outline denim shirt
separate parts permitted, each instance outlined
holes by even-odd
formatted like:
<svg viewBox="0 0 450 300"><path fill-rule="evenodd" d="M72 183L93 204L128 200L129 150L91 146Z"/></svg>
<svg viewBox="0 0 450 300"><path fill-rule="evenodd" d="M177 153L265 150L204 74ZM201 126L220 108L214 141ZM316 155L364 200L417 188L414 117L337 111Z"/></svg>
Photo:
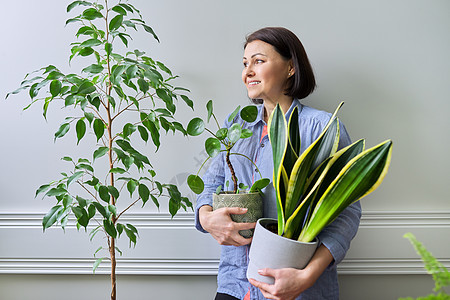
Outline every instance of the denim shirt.
<svg viewBox="0 0 450 300"><path fill-rule="evenodd" d="M361 208L360 203L356 202L343 211L335 221L325 228L318 236L320 243L328 248L334 259L317 281L314 286L302 293L297 299L339 299L336 265L343 259L358 228L361 215ZM249 290L251 299L265 299L260 291L249 283L246 277L249 245L237 247L233 246L221 246L221 254L217 280L218 284L217 292L230 295L242 300ZM263 178L273 179L273 166L272 149L267 135L261 139L263 129L266 124L264 120L264 108L262 104L258 108L258 117L253 123L245 123L243 127L249 129L254 133L251 137L239 140L233 148L233 152L244 154L255 162ZM294 107L298 107L299 115L298 120L301 139L301 153L320 135L330 118L331 114L303 105L295 98L286 115L287 120ZM225 156L223 152L216 157L212 161L210 166L203 177L205 188L202 194L198 196L196 206L196 228L202 232L206 232L199 223L198 212L201 206L206 205L212 206L212 195L219 185L225 186L225 182L229 181L230 185L229 190L233 190L233 183L231 179L231 174L225 162ZM253 164L244 157L231 154L230 159L239 181L250 187L254 181L261 178ZM264 217L277 218L275 194L272 182L263 190L264 196ZM343 148L352 142L344 126L340 124L340 135L339 148ZM245 122L237 116L237 121L241 124ZM225 126L230 127L231 123L225 121Z"/></svg>

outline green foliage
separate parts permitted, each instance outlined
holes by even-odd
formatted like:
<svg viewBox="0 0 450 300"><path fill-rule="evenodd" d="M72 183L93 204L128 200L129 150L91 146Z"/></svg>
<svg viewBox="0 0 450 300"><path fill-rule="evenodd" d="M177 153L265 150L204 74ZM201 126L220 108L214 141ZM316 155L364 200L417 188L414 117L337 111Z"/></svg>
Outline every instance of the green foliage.
<svg viewBox="0 0 450 300"><path fill-rule="evenodd" d="M119 238L124 231L132 246L136 244L138 230L131 224L120 224L120 217L136 204L145 205L150 198L159 209L159 198L168 199L170 215L174 216L180 209L192 208L192 203L180 193L175 185L161 183L155 179L156 172L145 152L134 146L135 141L140 139L153 145L157 151L161 144L161 133L176 132L187 133L182 124L176 121L175 116L178 100L193 109L193 102L185 93L190 91L186 88L175 86L173 82L177 78L166 65L148 56L142 51L135 49L121 53L115 49L129 48L132 31L143 29L159 42L158 38L150 26L145 23L138 9L128 2L116 1L93 2L87 1L75 1L67 6L67 12L79 11L76 15L66 21L66 25L77 24L76 39L72 44L69 61L78 58L86 63L80 74L64 74L57 66L49 65L27 75L18 89L6 95L6 97L27 90L31 100L31 105L41 103L43 108L43 115L46 119L49 105L68 108L68 115L54 135L55 141L66 136L73 128L78 145L83 142L92 144L92 161L87 158L74 159L66 156L62 159L72 165L70 171L61 173L62 177L38 188L35 195L54 198L57 202L43 219L44 230L56 224L60 224L64 228L70 215L75 216L77 228L87 228L91 223L99 224L91 233L91 239L99 232L104 232L108 239L109 252L115 252L114 239ZM99 163L107 166L108 174L100 173ZM84 194L76 195L73 186L81 187ZM95 261L94 271L103 259ZM131 199L120 195L128 192ZM127 175L116 179L116 174ZM121 191L126 186L127 192Z"/></svg>
<svg viewBox="0 0 450 300"><path fill-rule="evenodd" d="M244 155L239 153L232 153L231 151L234 146L239 140L251 137L253 133L251 130L244 128L246 122L252 122L256 120L258 112L256 106L252 105L247 106L242 109L238 106L228 118L228 122L233 124L228 128L220 126L213 112L213 103L211 99L206 105L207 111L207 123L213 117L218 128L216 133L206 128L205 123L201 118L197 117L192 119L187 126L187 135L196 136L202 134L206 129L212 136L205 141L205 149L208 157L201 166L196 175L192 174L188 176L187 181L189 187L194 193L199 194L203 192L204 188L204 182L198 174L208 160L216 156L221 152L225 152L227 165L230 170L234 186L233 193L239 193L239 189L244 190L248 188L241 183L239 184L230 160L230 155L240 155L247 159L258 169L251 159ZM262 178L254 183L250 189L250 192L260 191L270 183L270 180ZM238 113L243 121L243 124L236 122ZM219 193L220 189L215 192Z"/></svg>
<svg viewBox="0 0 450 300"><path fill-rule="evenodd" d="M303 153L299 153L301 143L298 128L298 112L295 108L287 125L284 113L278 104L269 118L268 126L269 138L273 149L274 171L274 185L276 194L278 221L278 233L285 237L305 242L310 242L347 207L376 189L382 181L389 167L392 149L392 141L388 140L374 147L364 151L364 140L360 140L336 153L339 141L339 122L336 115L342 104L341 103L320 135Z"/></svg>
<svg viewBox="0 0 450 300"><path fill-rule="evenodd" d="M415 299L418 300L450 300L450 295L445 292L444 288L450 285L450 272L426 249L422 243L417 240L415 236L411 233L406 233L403 237L408 239L415 249L417 253L421 256L421 258L424 263L424 267L428 273L432 275L435 285L434 290L435 294L431 294L424 297L419 297ZM406 298L399 298L399 300L414 300L411 296Z"/></svg>

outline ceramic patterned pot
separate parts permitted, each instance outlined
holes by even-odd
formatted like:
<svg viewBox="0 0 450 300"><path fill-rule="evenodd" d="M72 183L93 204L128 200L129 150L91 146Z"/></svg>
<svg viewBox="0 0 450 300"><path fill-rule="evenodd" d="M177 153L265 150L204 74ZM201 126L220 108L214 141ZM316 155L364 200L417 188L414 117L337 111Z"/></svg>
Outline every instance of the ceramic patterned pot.
<svg viewBox="0 0 450 300"><path fill-rule="evenodd" d="M265 268L271 268L275 269L284 268L292 268L303 269L309 262L317 249L318 243L317 237L313 242L307 243L301 242L283 237L266 229L269 226L274 225L277 229L277 220L273 219L264 218L258 220L255 230L249 254L249 263L247 271L247 278L252 278L270 284L274 284L273 277L259 275L257 270Z"/></svg>
<svg viewBox="0 0 450 300"><path fill-rule="evenodd" d="M219 194L213 194L213 208L214 210L225 207L239 207L248 209L247 213L242 215L232 214L231 217L234 222L243 223L251 223L255 222L263 216L263 200L259 192L251 193L242 193L236 194L228 192ZM238 232L244 237L249 238L253 236L253 229L248 230L242 230Z"/></svg>

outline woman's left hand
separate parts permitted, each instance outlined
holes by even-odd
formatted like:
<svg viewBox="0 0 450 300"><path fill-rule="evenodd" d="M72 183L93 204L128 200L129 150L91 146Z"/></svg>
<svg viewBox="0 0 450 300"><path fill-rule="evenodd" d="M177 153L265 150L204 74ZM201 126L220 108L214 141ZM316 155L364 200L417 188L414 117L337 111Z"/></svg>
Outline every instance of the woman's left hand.
<svg viewBox="0 0 450 300"><path fill-rule="evenodd" d="M306 267L301 270L292 268L272 269L268 268L257 271L260 275L273 277L275 281L273 285L257 281L253 279L249 279L249 282L256 287L260 289L265 298L277 300L293 300L308 288L312 287L317 280L327 267L334 260L329 250L322 244L316 251L313 257Z"/></svg>
<svg viewBox="0 0 450 300"><path fill-rule="evenodd" d="M260 275L273 277L276 282L272 285L254 280L249 278L249 282L256 287L260 289L264 297L268 299L281 300L290 300L294 299L304 291L313 285L315 281L307 272L306 270L300 270L291 268L275 269L263 269L258 272Z"/></svg>

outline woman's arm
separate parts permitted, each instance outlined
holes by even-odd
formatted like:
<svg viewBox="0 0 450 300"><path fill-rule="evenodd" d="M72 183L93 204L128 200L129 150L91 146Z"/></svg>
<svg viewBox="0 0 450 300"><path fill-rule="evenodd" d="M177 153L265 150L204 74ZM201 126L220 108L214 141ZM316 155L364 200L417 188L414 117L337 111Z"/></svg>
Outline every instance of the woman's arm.
<svg viewBox="0 0 450 300"><path fill-rule="evenodd" d="M272 269L267 268L258 271L260 275L274 277L275 283L272 285L260 282L253 279L249 279L249 282L256 287L260 289L265 298L279 300L292 300L298 296L307 289L313 286L314 284L324 271L333 261L333 257L328 249L322 244L317 250L312 259L304 269L300 270L292 268Z"/></svg>

